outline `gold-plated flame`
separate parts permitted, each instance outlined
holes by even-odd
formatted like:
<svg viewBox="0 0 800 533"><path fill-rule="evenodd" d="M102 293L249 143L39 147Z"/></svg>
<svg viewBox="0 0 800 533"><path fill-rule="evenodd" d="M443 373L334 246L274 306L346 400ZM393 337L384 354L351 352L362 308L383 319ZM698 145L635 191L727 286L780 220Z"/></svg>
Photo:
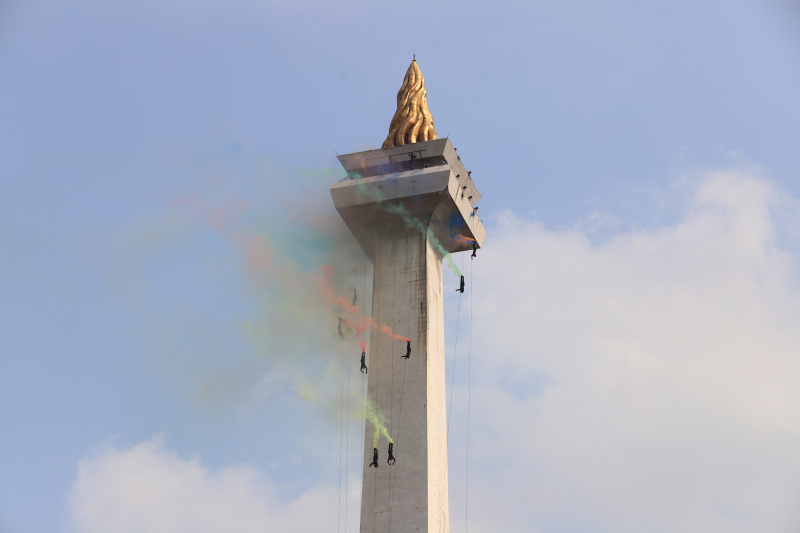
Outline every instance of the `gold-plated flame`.
<svg viewBox="0 0 800 533"><path fill-rule="evenodd" d="M384 148L437 139L438 135L435 130L432 116L428 108L424 83L424 79L415 59L409 67L397 96L397 110L391 122L389 133L381 148Z"/></svg>

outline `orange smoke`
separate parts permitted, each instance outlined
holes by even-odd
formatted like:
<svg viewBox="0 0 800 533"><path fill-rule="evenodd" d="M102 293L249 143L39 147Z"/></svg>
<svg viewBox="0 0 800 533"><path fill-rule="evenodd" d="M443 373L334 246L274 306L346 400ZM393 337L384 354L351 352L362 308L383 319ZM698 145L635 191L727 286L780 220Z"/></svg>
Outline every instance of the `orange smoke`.
<svg viewBox="0 0 800 533"><path fill-rule="evenodd" d="M282 265L273 260L272 250L264 238L247 233L240 225L240 218L249 205L245 202L235 202L229 207L205 205L198 196L175 198L171 204L178 206L187 206L192 213L215 229L221 236L231 238L245 253L245 260L249 269L263 276L278 279L285 285L313 287L320 299L331 315L340 316L345 323L360 335L369 329L373 329L393 339L409 341L406 337L395 333L390 326L378 323L370 316L366 316L357 305L353 305L350 299L336 292L332 286L335 270L327 265L320 265L320 273L304 272L292 264Z"/></svg>
<svg viewBox="0 0 800 533"><path fill-rule="evenodd" d="M374 329L396 340L400 340L409 341L409 339L401 335L395 333L389 325L377 323L373 318L362 313L358 305L353 305L347 297L336 293L331 285L321 276L318 280L318 288L321 294L328 305L339 310L343 320L347 325L355 330L357 336L362 334L369 329ZM320 268L324 273L333 272L332 268L323 264Z"/></svg>
<svg viewBox="0 0 800 533"><path fill-rule="evenodd" d="M463 243L477 243L474 239L464 236L457 234L453 234L453 238L456 242Z"/></svg>

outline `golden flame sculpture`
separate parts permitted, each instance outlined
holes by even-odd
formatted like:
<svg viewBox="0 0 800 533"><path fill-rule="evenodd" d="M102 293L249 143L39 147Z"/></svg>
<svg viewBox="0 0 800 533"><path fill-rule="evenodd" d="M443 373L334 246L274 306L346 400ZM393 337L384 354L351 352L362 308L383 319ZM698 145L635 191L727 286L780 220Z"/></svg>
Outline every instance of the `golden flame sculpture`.
<svg viewBox="0 0 800 533"><path fill-rule="evenodd" d="M435 130L432 116L428 108L424 83L424 79L415 59L409 67L406 73L401 87L397 95L397 110L392 119L389 133L381 148L384 148L414 143L421 141L436 140L438 136Z"/></svg>

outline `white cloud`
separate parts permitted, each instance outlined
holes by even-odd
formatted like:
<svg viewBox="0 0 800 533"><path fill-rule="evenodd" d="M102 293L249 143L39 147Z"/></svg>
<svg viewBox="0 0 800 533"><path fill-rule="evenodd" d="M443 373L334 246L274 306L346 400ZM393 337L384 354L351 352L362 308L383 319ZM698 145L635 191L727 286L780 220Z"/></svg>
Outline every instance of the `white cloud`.
<svg viewBox="0 0 800 533"><path fill-rule="evenodd" d="M776 234L798 220L786 220L785 204L794 202L751 171L712 172L699 180L684 218L670 226L620 233L603 244L592 244L583 229L555 232L507 213L475 265L475 358L473 362L470 531L634 531L731 532L796 531L800 524L800 313L797 263L791 252L778 246ZM454 481L462 477L463 443L451 437ZM451 495L454 528L463 527L463 496Z"/></svg>
<svg viewBox="0 0 800 533"><path fill-rule="evenodd" d="M80 460L77 477L67 499L70 529L82 533L190 533L320 531L329 530L337 515L338 493L335 487L316 487L289 501L280 495L281 490L261 471L243 464L212 472L195 457L186 459L165 448L160 438L155 438L128 449L120 449L108 443L91 456ZM350 498L357 498L359 486L353 479L350 484Z"/></svg>
<svg viewBox="0 0 800 533"><path fill-rule="evenodd" d="M684 217L671 225L621 232L597 245L589 237L590 227L554 231L508 213L474 263L474 329L469 531L703 532L795 532L800 524L800 315L800 278L794 253L780 245L779 236L798 223L790 215L797 204L750 170L711 173L698 180ZM108 445L83 461L68 500L70 521L78 533L113 532L326 531L335 524L337 493L334 487L319 487L289 501L265 474L244 465L211 472L196 459L181 458L155 439L124 450ZM463 530L464 389L456 391L451 443L451 530Z"/></svg>

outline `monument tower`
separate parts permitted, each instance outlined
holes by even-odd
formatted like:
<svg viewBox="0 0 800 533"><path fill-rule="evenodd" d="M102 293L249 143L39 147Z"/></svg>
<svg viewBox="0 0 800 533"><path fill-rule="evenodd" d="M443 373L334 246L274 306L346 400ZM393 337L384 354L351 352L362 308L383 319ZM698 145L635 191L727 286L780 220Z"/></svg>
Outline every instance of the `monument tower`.
<svg viewBox="0 0 800 533"><path fill-rule="evenodd" d="M383 436L376 448L379 452L378 468L368 467L373 458L373 433L369 425L365 434L361 516L361 532L428 532L445 533L449 530L447 466L447 443L443 291L458 289L463 279L448 253L479 249L486 235L473 204L481 198L469 174L449 139L438 139L427 103L424 80L416 61L412 61L397 97L397 109L383 148L338 156L348 176L330 189L335 207L374 266L372 319L409 339L412 354L405 360L408 345L374 331L369 340L368 401L383 418L394 442L395 465L387 465L387 441ZM451 267L443 271L443 259Z"/></svg>

